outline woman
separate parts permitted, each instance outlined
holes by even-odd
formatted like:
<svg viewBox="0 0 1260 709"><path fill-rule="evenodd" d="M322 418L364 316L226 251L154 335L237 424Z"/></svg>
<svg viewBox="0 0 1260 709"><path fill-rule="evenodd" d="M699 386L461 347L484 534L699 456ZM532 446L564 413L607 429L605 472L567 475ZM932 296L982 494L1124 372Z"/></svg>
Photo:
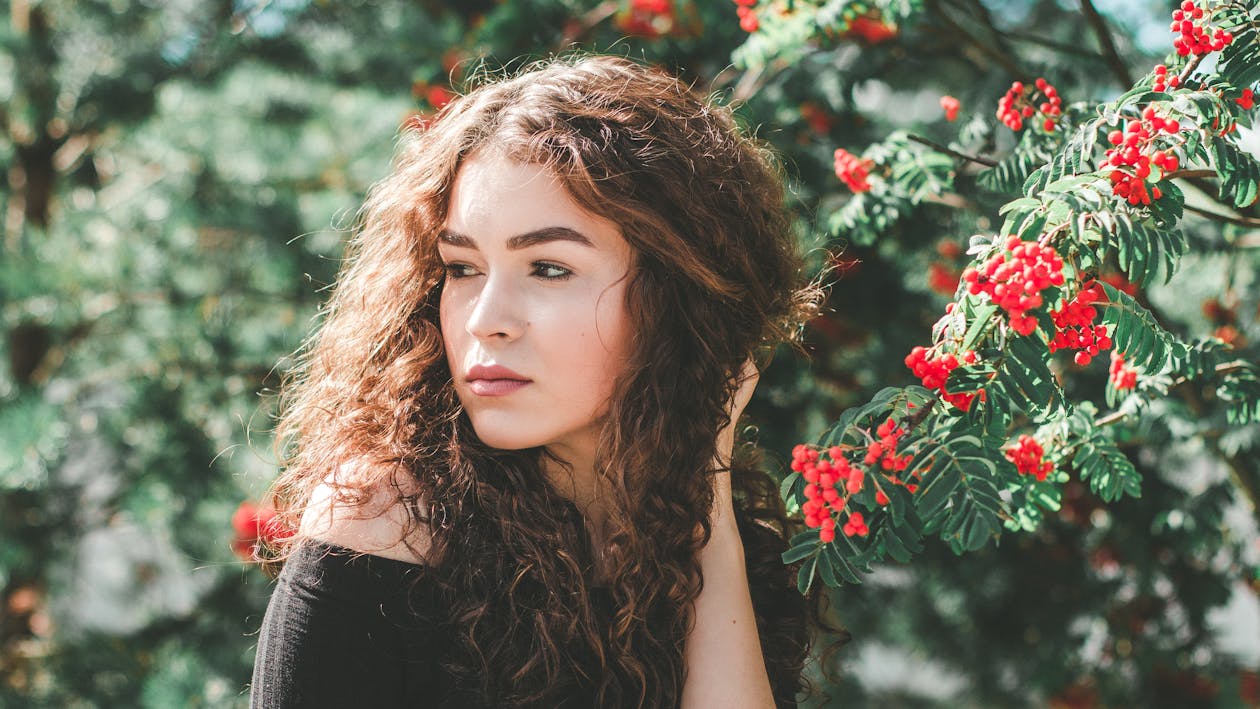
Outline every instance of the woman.
<svg viewBox="0 0 1260 709"><path fill-rule="evenodd" d="M779 175L723 108L712 105L672 77L622 58L574 57L547 62L453 100L430 125L406 132L393 173L373 188L319 333L308 343L287 385L279 433L290 446L272 499L296 530L260 636L251 697L253 706L794 706L808 645L807 607L779 559L786 533L782 507L766 476L733 458L736 422L757 383L752 357L790 340L818 303L818 289L801 283Z"/></svg>

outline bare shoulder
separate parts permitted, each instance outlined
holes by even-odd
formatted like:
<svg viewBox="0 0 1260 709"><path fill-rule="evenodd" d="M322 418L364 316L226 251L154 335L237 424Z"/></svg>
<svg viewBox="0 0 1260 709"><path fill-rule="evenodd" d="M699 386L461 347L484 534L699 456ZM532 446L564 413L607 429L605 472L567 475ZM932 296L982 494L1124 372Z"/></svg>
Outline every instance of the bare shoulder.
<svg viewBox="0 0 1260 709"><path fill-rule="evenodd" d="M300 525L300 531L312 538L370 554L415 564L424 564L429 547L428 528L422 523L404 538L409 520L409 513L403 501L396 499L396 494L390 485L381 485L367 504L357 507L337 498L331 476L314 489L310 504L304 513ZM343 474L353 475L353 471L343 467Z"/></svg>

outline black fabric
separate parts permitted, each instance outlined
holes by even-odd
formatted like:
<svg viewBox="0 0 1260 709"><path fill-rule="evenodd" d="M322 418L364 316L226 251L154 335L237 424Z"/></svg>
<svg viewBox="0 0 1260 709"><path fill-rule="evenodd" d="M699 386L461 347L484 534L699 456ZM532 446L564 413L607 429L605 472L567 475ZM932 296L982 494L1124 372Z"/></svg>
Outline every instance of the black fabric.
<svg viewBox="0 0 1260 709"><path fill-rule="evenodd" d="M423 566L358 552L326 542L306 542L285 562L267 608L260 631L250 695L250 709L272 709L340 707L440 707L461 705L438 666L445 639L432 618L435 600Z"/></svg>
<svg viewBox="0 0 1260 709"><path fill-rule="evenodd" d="M298 547L283 566L265 613L258 638L250 695L250 709L298 709L351 708L470 709L487 705L470 690L460 690L440 666L451 641L441 622L443 607L424 566L367 554L323 541L307 541ZM609 623L613 616L613 599L607 587L590 587L591 598L599 614ZM594 706L588 688L575 688L550 709Z"/></svg>

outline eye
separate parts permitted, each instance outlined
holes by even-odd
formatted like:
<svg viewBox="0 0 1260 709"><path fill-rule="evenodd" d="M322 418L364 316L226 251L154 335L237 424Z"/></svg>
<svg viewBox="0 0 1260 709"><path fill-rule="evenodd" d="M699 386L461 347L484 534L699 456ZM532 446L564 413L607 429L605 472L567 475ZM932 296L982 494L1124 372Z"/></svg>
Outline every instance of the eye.
<svg viewBox="0 0 1260 709"><path fill-rule="evenodd" d="M474 269L471 265L456 263L443 264L445 273L448 279L457 280L475 275L475 272L470 272Z"/></svg>
<svg viewBox="0 0 1260 709"><path fill-rule="evenodd" d="M572 271L554 264L543 262L536 262L533 264L534 270L534 274L546 280L555 281L565 280L573 276Z"/></svg>

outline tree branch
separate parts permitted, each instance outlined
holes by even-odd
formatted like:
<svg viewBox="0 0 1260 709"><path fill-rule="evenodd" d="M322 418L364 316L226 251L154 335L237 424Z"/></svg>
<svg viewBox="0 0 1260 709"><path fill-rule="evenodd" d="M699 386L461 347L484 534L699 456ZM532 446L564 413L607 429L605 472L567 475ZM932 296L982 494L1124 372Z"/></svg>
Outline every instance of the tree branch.
<svg viewBox="0 0 1260 709"><path fill-rule="evenodd" d="M993 167L999 164L997 160L983 156L966 154L917 135L909 134L908 139L931 148L939 152L946 154L971 162L989 167Z"/></svg>
<svg viewBox="0 0 1260 709"><path fill-rule="evenodd" d="M997 46L997 49L1009 57L1012 57L1012 63L1017 55L1007 42L1005 33L999 30L989 9L981 0L968 0L968 4L973 8L980 21L989 32Z"/></svg>
<svg viewBox="0 0 1260 709"><path fill-rule="evenodd" d="M1190 205L1184 205L1185 211L1194 213L1212 220L1252 228L1260 228L1260 219L1232 215L1222 214L1214 212Z"/></svg>
<svg viewBox="0 0 1260 709"><path fill-rule="evenodd" d="M1178 170L1166 174L1164 179L1177 179L1179 178L1192 180L1197 178L1214 177L1217 175L1216 171L1209 169L1200 169L1196 170Z"/></svg>
<svg viewBox="0 0 1260 709"><path fill-rule="evenodd" d="M1216 366L1213 373L1220 375L1236 372L1250 367L1251 363L1244 360L1236 360L1232 362L1223 363ZM1122 411L1116 411L1095 420L1094 425L1098 427L1116 424L1126 418L1128 414ZM1192 379L1183 376L1176 379L1170 384L1169 389L1185 384Z"/></svg>
<svg viewBox="0 0 1260 709"><path fill-rule="evenodd" d="M1081 46L1065 44L1031 33L1014 30L1002 30L1001 35L1012 40L1049 48L1065 54L1101 61L1106 60L1102 53Z"/></svg>
<svg viewBox="0 0 1260 709"><path fill-rule="evenodd" d="M1027 74L1010 55L988 45L981 41L946 13L940 5L939 0L928 0L927 6L943 23L966 43L971 45L1002 67L1011 75L1020 78L1026 78Z"/></svg>
<svg viewBox="0 0 1260 709"><path fill-rule="evenodd" d="M1094 6L1092 0L1081 0L1081 9L1097 38L1103 53L1106 63L1123 87L1133 86L1134 81L1127 66L1119 55L1112 35L1104 19Z"/></svg>

